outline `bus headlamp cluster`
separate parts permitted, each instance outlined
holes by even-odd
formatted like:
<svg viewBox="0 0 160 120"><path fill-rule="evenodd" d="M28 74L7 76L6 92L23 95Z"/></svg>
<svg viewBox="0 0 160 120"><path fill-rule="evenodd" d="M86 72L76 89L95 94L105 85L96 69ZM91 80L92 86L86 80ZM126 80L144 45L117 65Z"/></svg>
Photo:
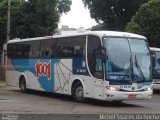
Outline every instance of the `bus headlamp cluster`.
<svg viewBox="0 0 160 120"><path fill-rule="evenodd" d="M148 91L150 91L154 89L151 87L147 87L143 90Z"/></svg>
<svg viewBox="0 0 160 120"><path fill-rule="evenodd" d="M106 86L107 89L111 91L119 91L120 89L116 87L110 86Z"/></svg>

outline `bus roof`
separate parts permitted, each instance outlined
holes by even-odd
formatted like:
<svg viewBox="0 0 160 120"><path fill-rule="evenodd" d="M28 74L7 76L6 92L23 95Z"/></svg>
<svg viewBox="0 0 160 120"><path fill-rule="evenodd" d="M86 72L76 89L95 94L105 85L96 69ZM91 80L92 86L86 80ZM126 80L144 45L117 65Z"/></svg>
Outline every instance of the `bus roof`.
<svg viewBox="0 0 160 120"><path fill-rule="evenodd" d="M104 36L122 37L133 38L146 39L146 37L136 34L126 32L110 31L86 31L88 32L73 33L75 34L71 33L72 34L58 35L49 36L39 37L34 38L20 39L14 39L7 42L9 43L20 42L27 41L40 40L51 39L55 38L70 37L75 36L90 35L95 35L100 37L101 38Z"/></svg>
<svg viewBox="0 0 160 120"><path fill-rule="evenodd" d="M152 47L150 47L150 50L153 51L160 51L160 48Z"/></svg>

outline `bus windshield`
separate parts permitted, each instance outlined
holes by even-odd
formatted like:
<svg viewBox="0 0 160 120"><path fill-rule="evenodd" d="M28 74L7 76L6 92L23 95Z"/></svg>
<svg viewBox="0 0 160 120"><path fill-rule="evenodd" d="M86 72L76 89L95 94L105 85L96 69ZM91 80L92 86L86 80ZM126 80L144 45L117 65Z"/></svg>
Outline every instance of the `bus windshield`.
<svg viewBox="0 0 160 120"><path fill-rule="evenodd" d="M155 79L159 79L160 77L160 51L154 51L156 57L155 62L156 62L155 66L153 70L153 78Z"/></svg>
<svg viewBox="0 0 160 120"><path fill-rule="evenodd" d="M131 80L138 82L150 81L151 79L151 63L149 51L145 40L141 39L117 37L104 37L103 40L103 44L106 49L107 58L106 65L106 70L107 80L112 80L129 82Z"/></svg>
<svg viewBox="0 0 160 120"><path fill-rule="evenodd" d="M160 52L156 51L155 53L156 57L156 61L155 68L156 70L160 70Z"/></svg>

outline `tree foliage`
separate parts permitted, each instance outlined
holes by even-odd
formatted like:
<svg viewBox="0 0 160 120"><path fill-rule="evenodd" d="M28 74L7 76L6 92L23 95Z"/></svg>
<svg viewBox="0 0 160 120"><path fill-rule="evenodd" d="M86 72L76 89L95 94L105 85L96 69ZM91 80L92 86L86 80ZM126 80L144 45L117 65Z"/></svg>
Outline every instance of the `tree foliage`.
<svg viewBox="0 0 160 120"><path fill-rule="evenodd" d="M107 27L107 25L103 23L100 23L96 25L91 28L92 31L101 30L105 30Z"/></svg>
<svg viewBox="0 0 160 120"><path fill-rule="evenodd" d="M62 13L65 13L69 11L70 10L71 0L27 0L29 1L21 0L11 0L11 34L10 38L12 39L17 37L20 38L28 38L41 36L50 35L54 32L58 25L59 19ZM0 0L0 45L2 46L6 39L7 18L7 0Z"/></svg>
<svg viewBox="0 0 160 120"><path fill-rule="evenodd" d="M22 5L23 6L22 10L24 14L24 21L21 21L25 24L22 24L22 27L24 27L25 32L24 34L20 34L24 37L32 37L41 36L49 34L52 34L57 27L57 26L59 19L59 15L57 11L56 10L56 2L52 0L29 0L29 1Z"/></svg>
<svg viewBox="0 0 160 120"><path fill-rule="evenodd" d="M57 0L57 7L60 14L68 12L70 9L70 5L73 3L69 0Z"/></svg>
<svg viewBox="0 0 160 120"><path fill-rule="evenodd" d="M132 32L144 35L145 36L148 38L150 46L160 47L160 0L152 0L147 3L146 3L143 5L142 6L133 17L130 23L129 22L126 28L126 31Z"/></svg>
<svg viewBox="0 0 160 120"><path fill-rule="evenodd" d="M90 10L90 14L92 18L93 18L98 22L103 22L108 27L104 29L117 30L121 30L123 31L126 25L131 19L133 15L134 15L137 10L141 5L142 4L148 1L149 0L82 0L85 6Z"/></svg>
<svg viewBox="0 0 160 120"><path fill-rule="evenodd" d="M3 0L0 0L0 48L1 48L3 44L6 39L7 25L7 2Z"/></svg>

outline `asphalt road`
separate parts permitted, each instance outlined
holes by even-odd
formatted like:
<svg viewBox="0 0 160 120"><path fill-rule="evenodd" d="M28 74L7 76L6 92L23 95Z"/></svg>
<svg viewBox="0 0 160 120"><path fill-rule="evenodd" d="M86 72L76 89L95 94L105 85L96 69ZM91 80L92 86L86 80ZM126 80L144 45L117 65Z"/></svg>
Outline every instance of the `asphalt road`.
<svg viewBox="0 0 160 120"><path fill-rule="evenodd" d="M3 114L7 113L18 114L70 114L76 114L74 115L83 114L134 114L159 114L160 112L160 93L158 94L154 94L151 100L140 100L124 101L121 103L97 101L98 100L92 100L88 99L85 103L78 103L73 100L70 96L54 94L35 91L30 91L27 93L21 93L19 89L14 87L3 85L1 83L0 88L0 113Z"/></svg>

